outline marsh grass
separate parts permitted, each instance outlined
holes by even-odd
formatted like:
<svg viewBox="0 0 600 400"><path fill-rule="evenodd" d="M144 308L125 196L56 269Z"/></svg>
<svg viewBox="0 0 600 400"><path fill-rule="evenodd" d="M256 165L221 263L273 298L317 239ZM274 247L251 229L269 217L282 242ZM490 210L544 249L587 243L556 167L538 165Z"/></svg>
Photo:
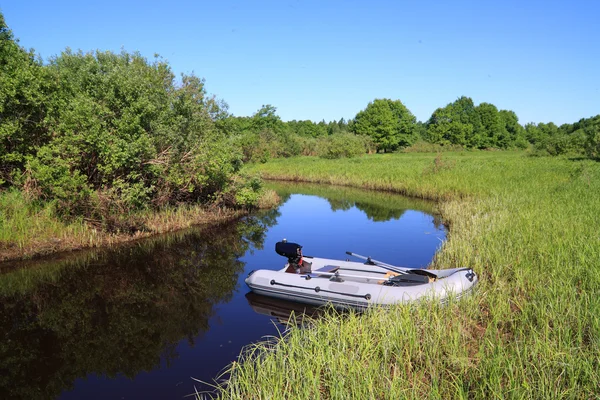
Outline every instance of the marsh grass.
<svg viewBox="0 0 600 400"><path fill-rule="evenodd" d="M31 201L18 190L0 192L0 261L25 259L65 251L105 246L135 240L157 234L184 229L194 225L213 224L237 218L247 212L217 207L209 207L197 205L182 205L178 207L166 207L159 211L145 211L132 215L145 229L141 231L132 232L107 232L81 219L65 222L57 217L53 203L41 204ZM273 207L280 200L273 190L265 190L260 200L260 207Z"/></svg>
<svg viewBox="0 0 600 400"><path fill-rule="evenodd" d="M369 310L366 314L320 319L311 330L292 329L274 345L256 345L230 368L231 380L220 392L222 398L247 399L319 398L332 399L359 398L391 399L406 398L600 398L600 199L600 164L584 160L575 161L564 158L533 158L517 152L462 152L458 153L374 155L357 159L330 161L307 158L275 161L255 167L267 178L338 184L382 190L437 200L444 220L450 225L449 238L432 263L438 268L470 266L480 275L480 283L474 295L442 307L430 303Z"/></svg>

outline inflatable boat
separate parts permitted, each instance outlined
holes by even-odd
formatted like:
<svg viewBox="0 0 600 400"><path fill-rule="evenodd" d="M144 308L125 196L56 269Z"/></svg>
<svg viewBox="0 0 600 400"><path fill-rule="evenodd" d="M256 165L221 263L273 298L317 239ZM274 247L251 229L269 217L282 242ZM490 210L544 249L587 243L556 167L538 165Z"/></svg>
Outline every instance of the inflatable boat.
<svg viewBox="0 0 600 400"><path fill-rule="evenodd" d="M289 260L281 270L260 269L251 272L245 281L253 293L261 295L319 306L329 303L338 308L364 308L374 305L388 305L399 303L413 302L425 298L438 300L445 303L450 297L458 298L471 291L479 279L471 268L461 268L437 270L399 267L349 252L347 254L364 259L365 262L346 261L306 256L302 256L301 245L284 241L276 243L276 252Z"/></svg>

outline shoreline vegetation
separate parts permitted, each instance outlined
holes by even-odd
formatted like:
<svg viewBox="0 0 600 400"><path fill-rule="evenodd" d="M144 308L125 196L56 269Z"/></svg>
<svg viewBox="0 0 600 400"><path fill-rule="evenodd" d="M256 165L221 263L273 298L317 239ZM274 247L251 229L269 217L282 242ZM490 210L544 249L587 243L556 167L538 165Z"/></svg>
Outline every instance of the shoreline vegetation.
<svg viewBox="0 0 600 400"><path fill-rule="evenodd" d="M0 193L0 207L3 211L0 221L0 262L22 260L41 257L52 254L69 251L110 246L188 228L194 226L211 226L233 220L247 214L248 210L234 209L216 206L196 205L184 205L166 208L156 211L139 212L132 216L143 229L133 232L110 232L96 227L91 223L82 219L70 222L65 222L55 216L51 207L35 204L27 201L24 195L17 191ZM260 209L274 208L279 202L279 196L272 190L262 190L256 207Z"/></svg>
<svg viewBox="0 0 600 400"><path fill-rule="evenodd" d="M387 154L335 161L303 157L252 165L251 169L267 179L306 181L391 191L438 201L444 222L450 226L447 240L433 262L436 268L470 266L480 275L480 284L473 295L442 307L433 303L398 305L387 309L374 307L363 314L332 315L315 321L310 329L291 328L279 338L252 345L227 369L228 383L217 386L219 398L382 398L594 398L600 395L600 280L600 237L596 228L600 225L600 166L597 162L564 158L530 157L523 152L460 152L439 154Z"/></svg>

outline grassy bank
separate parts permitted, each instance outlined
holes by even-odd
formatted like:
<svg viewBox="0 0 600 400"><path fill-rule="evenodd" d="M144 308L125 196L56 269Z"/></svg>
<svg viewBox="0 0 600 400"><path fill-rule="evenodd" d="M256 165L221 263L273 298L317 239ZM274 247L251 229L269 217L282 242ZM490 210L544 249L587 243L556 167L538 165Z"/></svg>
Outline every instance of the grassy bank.
<svg viewBox="0 0 600 400"><path fill-rule="evenodd" d="M450 225L449 238L433 262L438 269L470 265L480 276L480 284L475 295L444 307L426 304L371 310L365 314L320 319L311 330L292 329L277 345L260 344L240 362L232 364L230 384L221 393L223 398L545 398L598 398L600 392L600 164L585 160L528 157L523 153L493 152L375 155L361 158L331 161L308 158L279 160L252 167L268 178L318 182L394 191L413 196L438 200L443 219Z"/></svg>
<svg viewBox="0 0 600 400"><path fill-rule="evenodd" d="M108 232L99 228L92 222L80 218L66 222L57 217L52 204L43 205L28 200L18 189L0 193L0 261L25 259L65 251L106 246L187 228L194 225L210 225L237 218L246 212L222 208L196 205L184 205L177 207L164 208L156 212L141 212L131 216L137 220L140 225L145 227L144 231L128 232ZM280 200L273 191L264 191L258 206L265 208L273 207Z"/></svg>

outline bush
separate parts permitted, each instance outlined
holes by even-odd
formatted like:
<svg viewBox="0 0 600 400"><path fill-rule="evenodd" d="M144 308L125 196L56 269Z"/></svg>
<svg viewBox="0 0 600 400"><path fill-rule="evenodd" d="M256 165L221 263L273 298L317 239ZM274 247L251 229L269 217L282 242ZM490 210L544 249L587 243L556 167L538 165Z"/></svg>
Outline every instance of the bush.
<svg viewBox="0 0 600 400"><path fill-rule="evenodd" d="M559 133L553 136L546 137L539 142L534 147L534 151L533 155L546 155L555 156L569 154L582 154L584 151L584 141L585 139L582 132L577 132L570 135Z"/></svg>
<svg viewBox="0 0 600 400"><path fill-rule="evenodd" d="M253 193L242 184L232 185L242 164L242 154L239 146L216 129L214 119L219 117L219 102L206 95L202 80L194 76L182 76L182 82L177 85L168 65L160 60L150 63L138 54L101 52L83 54L67 51L51 61L46 68L53 84L47 103L48 113L45 122L53 133L51 140L38 147L36 153L27 156L25 190L31 195L47 201L56 201L63 216L70 217L80 215L110 230L133 230L139 228L132 215L139 210L186 202L201 203L219 201L221 192L239 187L248 199ZM230 204L247 204L251 201L235 201ZM129 227L123 220L133 221Z"/></svg>
<svg viewBox="0 0 600 400"><path fill-rule="evenodd" d="M318 153L319 157L328 159L347 158L353 157L365 154L373 150L375 147L371 138L363 135L356 135L348 133L343 133L341 134L335 134L319 140Z"/></svg>

